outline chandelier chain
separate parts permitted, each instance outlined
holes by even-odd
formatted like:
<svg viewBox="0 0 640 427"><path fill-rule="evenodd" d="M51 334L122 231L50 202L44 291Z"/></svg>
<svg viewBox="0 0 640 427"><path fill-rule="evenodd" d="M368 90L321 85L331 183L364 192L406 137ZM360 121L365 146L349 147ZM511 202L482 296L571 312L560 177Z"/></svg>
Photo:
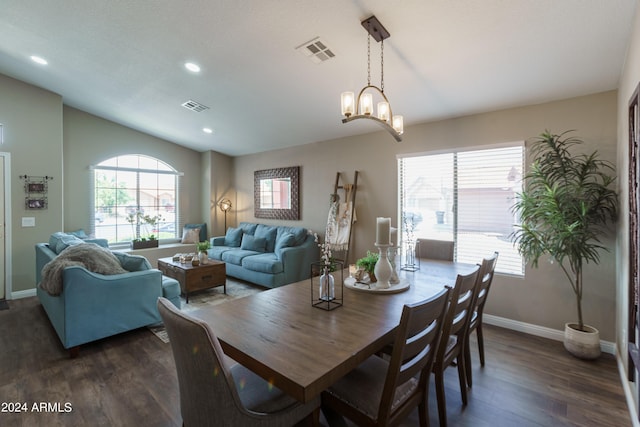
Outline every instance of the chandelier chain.
<svg viewBox="0 0 640 427"><path fill-rule="evenodd" d="M381 40L381 92L385 93L384 92L384 40L385 39Z"/></svg>
<svg viewBox="0 0 640 427"><path fill-rule="evenodd" d="M370 62L371 64L370 57L370 41L371 37L372 36L368 35L367 44L367 85L371 85L371 73L370 69L371 67Z"/></svg>

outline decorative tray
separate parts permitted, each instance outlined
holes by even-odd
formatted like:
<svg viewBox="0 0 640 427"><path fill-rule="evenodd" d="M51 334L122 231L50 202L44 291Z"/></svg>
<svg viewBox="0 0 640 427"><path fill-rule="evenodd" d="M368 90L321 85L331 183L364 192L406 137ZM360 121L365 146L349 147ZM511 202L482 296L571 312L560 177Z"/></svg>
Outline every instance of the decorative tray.
<svg viewBox="0 0 640 427"><path fill-rule="evenodd" d="M396 284L391 284L390 288L383 289L376 287L377 281L371 284L368 279L363 281L358 281L353 277L349 277L344 280L345 287L358 291L371 293L384 294L390 294L403 292L409 289L411 283L405 279L400 279L400 282Z"/></svg>

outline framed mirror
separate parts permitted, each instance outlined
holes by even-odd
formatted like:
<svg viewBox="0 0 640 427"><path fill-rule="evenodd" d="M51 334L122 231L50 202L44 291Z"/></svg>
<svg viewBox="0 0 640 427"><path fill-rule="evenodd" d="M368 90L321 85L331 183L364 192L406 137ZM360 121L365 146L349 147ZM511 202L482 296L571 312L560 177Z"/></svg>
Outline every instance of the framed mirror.
<svg viewBox="0 0 640 427"><path fill-rule="evenodd" d="M254 216L258 218L288 220L300 220L299 207L299 166L291 167L254 171Z"/></svg>

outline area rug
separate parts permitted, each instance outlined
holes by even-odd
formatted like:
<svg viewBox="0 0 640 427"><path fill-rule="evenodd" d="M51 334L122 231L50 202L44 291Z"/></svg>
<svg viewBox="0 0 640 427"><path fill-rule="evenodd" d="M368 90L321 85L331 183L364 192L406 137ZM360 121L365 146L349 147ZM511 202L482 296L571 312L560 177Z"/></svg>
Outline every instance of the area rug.
<svg viewBox="0 0 640 427"><path fill-rule="evenodd" d="M218 287L206 290L199 291L189 295L189 304L186 303L184 296L181 296L181 310L187 313L208 306L212 306L236 299L255 294L265 289L259 286L227 277L226 295L223 291L223 287ZM169 343L169 341L164 325L154 325L147 328L164 343Z"/></svg>

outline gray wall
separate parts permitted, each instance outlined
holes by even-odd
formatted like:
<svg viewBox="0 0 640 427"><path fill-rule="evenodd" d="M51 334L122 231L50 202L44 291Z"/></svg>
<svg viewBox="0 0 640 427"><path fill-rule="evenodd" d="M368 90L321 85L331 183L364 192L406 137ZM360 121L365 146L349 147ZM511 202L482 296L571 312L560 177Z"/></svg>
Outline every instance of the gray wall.
<svg viewBox="0 0 640 427"><path fill-rule="evenodd" d="M0 121L4 126L4 144L0 146L0 151L11 153L11 205L12 217L6 219L12 238L12 245L7 254L10 259L12 274L9 278L13 292L35 288L35 255L34 244L46 238L53 232L61 230L63 222L63 164L62 160L63 128L62 119L63 111L62 100L60 96L5 76L0 75ZM48 182L48 208L44 210L25 210L24 180L20 179L20 175L51 176L55 179ZM21 217L35 217L35 227L23 228L21 224Z"/></svg>
<svg viewBox="0 0 640 427"><path fill-rule="evenodd" d="M393 222L397 223L397 155L401 154L520 141L536 136L546 129L557 133L572 129L586 141L586 150L597 148L605 159L616 162L616 91L571 99L406 127L403 142L397 143L387 133L381 132L235 158L235 176L237 208L237 221L279 222L256 219L253 215L253 170L301 165L301 220L286 223L308 227L323 235L327 217L329 195L332 191L336 172L345 172L346 182L352 182L354 169L360 171L356 208L358 220L354 230L354 257L363 256L368 249L374 249L375 231L375 218L379 216L391 217ZM576 320L574 294L559 267L543 262L538 270L527 267L524 279L500 275L496 277L486 311L491 314L560 331L564 328L564 323ZM603 253L600 267L587 266L584 299L585 321L601 330L601 339L615 341L615 257L613 252ZM604 244L614 250L614 243L611 239Z"/></svg>
<svg viewBox="0 0 640 427"><path fill-rule="evenodd" d="M231 159L218 153L199 153L118 125L72 108L63 107L60 96L0 75L0 122L5 124L5 143L0 149L12 153L12 238L13 291L34 289L34 244L47 239L50 233L63 229L88 228L88 166L112 156L130 152L129 147L134 146L137 153L156 156L186 173L181 200L187 222L207 221L211 227L210 235L223 234L223 215L211 204L224 196L231 198L234 206L228 218L229 226L245 220L278 223L253 218L253 170L301 165L301 220L287 223L308 227L322 234L326 222L328 199L338 170L344 172L345 182L352 182L354 170L360 170L357 206L358 221L355 227L353 255L359 257L373 247L376 216L390 216L397 222L397 155L466 146L477 146L528 139L547 129L557 132L575 128L591 149L597 147L605 158L616 161L617 127L626 128L617 122L617 103L626 104L633 76L638 76L637 57L626 73L628 81L618 102L616 91L555 102L412 126L408 126L403 143L396 143L388 134L380 132ZM527 269L525 279L502 276L496 278L487 313L561 331L565 322L575 320L573 294L557 266L544 264L537 270ZM613 253L604 253L599 268L588 267L584 300L585 320L601 330L602 339L615 341L615 257ZM54 176L49 187L49 209L42 211L25 211L22 183L17 177L21 174ZM22 216L35 216L36 228L22 228L19 221ZM624 259L626 245L622 243L618 249ZM624 237L624 223L618 231L621 241ZM618 283L624 287L624 278L618 277ZM613 239L604 243L613 248ZM626 261L620 261L622 272Z"/></svg>
<svg viewBox="0 0 640 427"><path fill-rule="evenodd" d="M90 166L112 157L124 154L140 154L155 157L167 163L184 174L182 178L179 200L182 217L185 223L194 222L203 222L201 206L202 199L201 190L202 185L200 153L195 151L114 123L76 109L64 106L64 175L65 179L64 214L64 230L90 229L89 219L91 202Z"/></svg>
<svg viewBox="0 0 640 427"><path fill-rule="evenodd" d="M184 222L204 222L202 206L202 191L201 156L206 155L136 131L69 107L64 106L61 96L0 74L0 121L4 126L4 144L0 146L0 151L11 153L11 201L12 217L7 221L12 237L12 245L8 254L11 264L10 291L19 295L21 291L33 290L35 286L35 243L47 241L51 233L63 230L90 229L89 218L90 195L89 166L116 155L128 153L141 154L153 156L169 163L184 174L180 196ZM55 179L48 182L48 208L43 210L25 210L24 182L19 175L51 176ZM35 227L21 227L21 217L35 217Z"/></svg>

